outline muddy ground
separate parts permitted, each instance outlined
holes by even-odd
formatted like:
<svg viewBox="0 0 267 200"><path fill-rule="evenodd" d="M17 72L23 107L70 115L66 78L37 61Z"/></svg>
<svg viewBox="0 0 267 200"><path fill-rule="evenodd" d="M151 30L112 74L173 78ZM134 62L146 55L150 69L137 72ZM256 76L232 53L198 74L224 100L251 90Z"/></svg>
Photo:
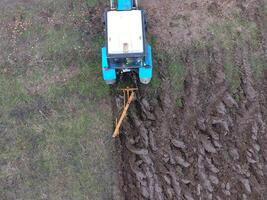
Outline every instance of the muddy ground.
<svg viewBox="0 0 267 200"><path fill-rule="evenodd" d="M267 106L266 102L267 84L267 74L266 67L262 68L259 76L255 71L256 64L251 61L256 55L266 64L267 52L266 2L261 0L257 1L184 1L172 0L167 2L157 0L153 1L143 0L143 5L148 11L151 35L157 39L154 46L156 52L155 61L156 74L161 84L155 93L149 93L147 87L139 86L139 92L124 124L120 138L116 142L116 147L120 155L118 159L119 173L117 178L118 186L114 193L114 199L127 199L131 200L150 199L160 200L169 199L185 199L189 200L198 199L214 199L218 200L229 199L267 199L267 137L266 124ZM221 23L225 20L229 22L236 16L254 24L258 36L255 40L252 32L245 34L249 29L243 22L233 28L238 31L233 33L229 43L224 43L227 38L220 38L224 33L216 35L209 28L212 23ZM171 64L169 60L158 55L170 55L170 51L185 69L185 76L182 83L182 87L177 89L173 84L172 74L169 67ZM116 103L122 99L117 95L113 95L114 113L118 112L119 108ZM229 74L229 61L232 67Z"/></svg>

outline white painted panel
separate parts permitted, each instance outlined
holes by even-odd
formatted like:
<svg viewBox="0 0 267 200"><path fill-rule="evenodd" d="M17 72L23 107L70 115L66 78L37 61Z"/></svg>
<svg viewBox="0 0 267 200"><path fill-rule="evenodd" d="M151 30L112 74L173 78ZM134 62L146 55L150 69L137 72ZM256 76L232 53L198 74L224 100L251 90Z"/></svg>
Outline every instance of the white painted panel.
<svg viewBox="0 0 267 200"><path fill-rule="evenodd" d="M139 10L133 10L131 11L109 11L107 14L107 28L108 50L108 54L115 54L136 53L144 53L143 44L143 33L142 12Z"/></svg>

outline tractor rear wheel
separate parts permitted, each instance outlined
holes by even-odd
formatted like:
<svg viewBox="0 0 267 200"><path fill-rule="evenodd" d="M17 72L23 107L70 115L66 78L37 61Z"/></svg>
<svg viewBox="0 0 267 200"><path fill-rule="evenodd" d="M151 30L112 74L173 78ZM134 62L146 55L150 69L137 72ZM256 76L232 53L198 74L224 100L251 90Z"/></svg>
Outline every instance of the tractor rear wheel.
<svg viewBox="0 0 267 200"><path fill-rule="evenodd" d="M115 78L114 80L107 80L105 81L107 85L112 85L116 83L116 82Z"/></svg>
<svg viewBox="0 0 267 200"><path fill-rule="evenodd" d="M151 80L151 78L140 78L140 82L143 84L149 84Z"/></svg>

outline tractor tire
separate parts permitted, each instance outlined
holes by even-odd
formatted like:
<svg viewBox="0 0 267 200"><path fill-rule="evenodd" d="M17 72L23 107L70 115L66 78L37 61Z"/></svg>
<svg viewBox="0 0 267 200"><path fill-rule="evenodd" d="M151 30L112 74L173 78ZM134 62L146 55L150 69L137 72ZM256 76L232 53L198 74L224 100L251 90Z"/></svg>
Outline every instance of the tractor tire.
<svg viewBox="0 0 267 200"><path fill-rule="evenodd" d="M151 80L151 78L141 78L140 81L142 84L149 84Z"/></svg>
<svg viewBox="0 0 267 200"><path fill-rule="evenodd" d="M105 81L107 85L112 85L116 83L116 82L115 78L114 80L107 80Z"/></svg>

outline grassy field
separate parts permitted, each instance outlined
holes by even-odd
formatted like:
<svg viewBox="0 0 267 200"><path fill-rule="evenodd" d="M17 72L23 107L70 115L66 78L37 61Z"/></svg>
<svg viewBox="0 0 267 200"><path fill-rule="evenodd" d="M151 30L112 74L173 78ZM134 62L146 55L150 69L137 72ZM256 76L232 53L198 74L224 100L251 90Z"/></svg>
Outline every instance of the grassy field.
<svg viewBox="0 0 267 200"><path fill-rule="evenodd" d="M48 1L35 0L33 1L8 1L0 3L0 39L0 137L0 193L1 199L77 199L110 199L111 192L112 162L111 157L112 145L111 141L112 123L110 100L108 96L108 88L101 79L99 50L103 41L101 35L102 27L99 27L100 10L93 6L100 7L101 1L91 0L68 0Z"/></svg>

